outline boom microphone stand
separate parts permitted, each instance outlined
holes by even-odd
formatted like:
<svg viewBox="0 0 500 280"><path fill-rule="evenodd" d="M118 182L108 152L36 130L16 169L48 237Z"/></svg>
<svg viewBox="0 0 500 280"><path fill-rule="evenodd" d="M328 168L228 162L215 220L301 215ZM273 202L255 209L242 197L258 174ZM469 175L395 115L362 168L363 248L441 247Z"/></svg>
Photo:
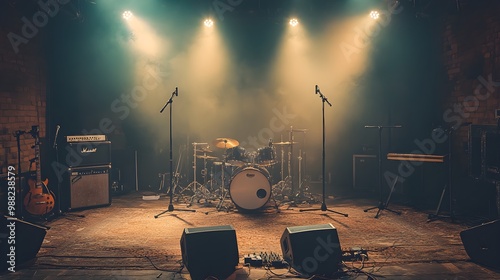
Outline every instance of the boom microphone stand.
<svg viewBox="0 0 500 280"><path fill-rule="evenodd" d="M170 104L170 123L169 128L170 132L169 135L170 139L169 156L169 167L170 171L169 176L170 176L169 185L169 204L168 209L154 216L154 218L157 218L163 214L167 212L171 212L175 211L172 201L173 201L173 160L172 137L172 107L174 95L178 97L178 88L176 87L170 98L164 106L160 111L160 113L163 113L164 109ZM181 211L196 212L196 210L190 209L178 209L178 211Z"/></svg>
<svg viewBox="0 0 500 280"><path fill-rule="evenodd" d="M378 218L382 210L386 210L398 215L401 215L401 212L390 209L388 207L389 202L396 183L398 179L398 176L395 180L392 186L388 197L386 202L383 201L383 197L382 170L382 128L401 128L401 125L389 126L370 126L368 125L364 128L378 128L378 167L379 183L378 181L380 199L378 205L364 210L364 213L374 209L378 209L377 214L376 212L375 218Z"/></svg>
<svg viewBox="0 0 500 280"><path fill-rule="evenodd" d="M320 209L303 209L299 210L300 212L309 211L317 211L315 210L327 211L338 214L348 217L348 214L346 214L332 210L328 209L326 205L325 199L326 195L325 170L325 111L324 109L325 105L325 101L330 107L332 106L330 102L327 99L321 92L317 84L315 87L315 94L319 94L319 95L322 100L322 114L323 128L322 155L322 204Z"/></svg>

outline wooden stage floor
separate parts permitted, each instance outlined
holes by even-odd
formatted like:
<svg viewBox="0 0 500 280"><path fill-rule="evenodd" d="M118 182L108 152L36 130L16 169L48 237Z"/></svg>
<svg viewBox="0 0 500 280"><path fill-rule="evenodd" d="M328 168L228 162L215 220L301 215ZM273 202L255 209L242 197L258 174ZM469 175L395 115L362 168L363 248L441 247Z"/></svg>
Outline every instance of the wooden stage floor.
<svg viewBox="0 0 500 280"><path fill-rule="evenodd" d="M174 202L174 212L168 212L157 218L153 217L169 207L169 198L163 195L157 200L144 200L141 192L114 197L111 205L66 213L43 223L49 228L36 259L26 267L17 267L16 273L6 273L0 276L4 279L190 279L190 273L185 269L181 270L181 258L180 239L184 229L220 225L232 225L236 231L240 265L229 279L298 278L284 269L270 269L243 266L243 255L259 252L273 252L281 254L280 238L287 227L326 224L331 223L337 230L342 250L358 247L367 250L368 260L363 264L359 262L345 262L346 266L352 268L352 272L342 275L340 279L369 279L364 273L371 274L374 279L500 279L500 272L471 262L465 251L459 235L462 230L469 228L470 224L445 220L427 221L427 214L402 205L392 204L391 209L402 211L400 216L384 210L378 219L374 218L376 211L363 212L366 208L376 205L376 201L353 198L327 198L328 209L346 213L348 217L327 211L300 212L299 209L320 208L320 204L279 205L278 209L269 207L262 210L245 213L231 209L219 212L215 207L216 201L208 204L195 203L189 208L183 203ZM178 211L182 209L194 209L196 212ZM279 278L273 273L286 275ZM229 199L225 206L233 205Z"/></svg>

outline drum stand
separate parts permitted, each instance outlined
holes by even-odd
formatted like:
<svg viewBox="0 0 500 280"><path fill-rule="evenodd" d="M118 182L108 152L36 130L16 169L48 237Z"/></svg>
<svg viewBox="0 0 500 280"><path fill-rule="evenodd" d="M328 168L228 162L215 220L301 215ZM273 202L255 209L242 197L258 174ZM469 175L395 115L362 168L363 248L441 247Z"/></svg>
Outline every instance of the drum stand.
<svg viewBox="0 0 500 280"><path fill-rule="evenodd" d="M325 105L325 101L330 107L332 106L325 96L321 93L318 86L316 84L315 93L315 94L319 94L320 97L322 101L322 128L323 132L322 151L322 204L320 209L301 209L299 210L300 212L320 210L324 212L327 211L338 214L348 217L348 214L346 214L332 210L328 209L326 205L325 199L326 195L325 170L325 111L324 109Z"/></svg>
<svg viewBox="0 0 500 280"><path fill-rule="evenodd" d="M227 146L226 148L227 140L224 140L225 145L223 159L221 167L221 178L220 195L220 199L218 204L216 207L217 211L221 211L221 208L223 208L223 204L229 193L229 191L225 189L225 175L226 159ZM230 210L226 206L226 211Z"/></svg>
<svg viewBox="0 0 500 280"><path fill-rule="evenodd" d="M210 192L201 184L197 181L197 146L203 145L207 146L209 144L207 143L198 143L194 142L193 145L193 182L190 183L182 192L183 192L188 189L190 189L193 191L193 195L191 196L190 201L188 205L188 207L192 205L193 201L197 198L199 202L203 197L207 202L209 200Z"/></svg>
<svg viewBox="0 0 500 280"><path fill-rule="evenodd" d="M281 180L273 186L273 196L275 197L281 194L281 198L284 198L288 191L291 180L291 176L290 175L291 171L290 160L290 153L288 153L287 168L288 174L285 178L284 173L285 175L284 171L285 151L283 146L282 144L280 148L281 154L281 159L280 170ZM283 143L283 137L281 137L281 143ZM292 195L291 192L290 195Z"/></svg>
<svg viewBox="0 0 500 280"><path fill-rule="evenodd" d="M160 113L163 113L164 109L170 104L170 115L169 136L170 140L169 149L169 161L170 175L169 198L169 203L168 208L164 211L154 216L154 218L158 218L161 215L168 212L172 212L175 211L172 201L173 199L173 162L172 139L172 107L174 95L178 97L178 89L177 86L174 92L173 91L170 98L164 106L160 111ZM187 209L178 209L178 211L185 211L194 212L197 210Z"/></svg>

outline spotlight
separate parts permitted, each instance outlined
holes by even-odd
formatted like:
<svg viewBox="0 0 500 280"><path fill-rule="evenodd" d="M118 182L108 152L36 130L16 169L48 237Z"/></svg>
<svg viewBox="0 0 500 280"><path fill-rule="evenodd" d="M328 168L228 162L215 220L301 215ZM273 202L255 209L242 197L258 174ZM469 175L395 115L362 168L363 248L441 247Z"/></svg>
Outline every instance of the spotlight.
<svg viewBox="0 0 500 280"><path fill-rule="evenodd" d="M289 24L294 27L298 25L299 21L295 18L291 18L293 19L290 19Z"/></svg>
<svg viewBox="0 0 500 280"><path fill-rule="evenodd" d="M374 10L370 12L370 17L375 20L379 18L380 14L378 11Z"/></svg>
<svg viewBox="0 0 500 280"><path fill-rule="evenodd" d="M212 19L209 18L204 21L204 25L207 27L212 27L214 23Z"/></svg>
<svg viewBox="0 0 500 280"><path fill-rule="evenodd" d="M132 12L127 10L128 11L124 11L122 15L122 17L126 20L127 20L131 19L133 15Z"/></svg>

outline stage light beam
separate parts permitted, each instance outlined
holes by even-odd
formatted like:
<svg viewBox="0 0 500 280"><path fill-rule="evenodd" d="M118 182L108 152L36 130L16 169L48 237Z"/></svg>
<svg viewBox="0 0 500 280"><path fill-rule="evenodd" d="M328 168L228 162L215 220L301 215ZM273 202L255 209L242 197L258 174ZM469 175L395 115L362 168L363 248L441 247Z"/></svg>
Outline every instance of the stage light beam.
<svg viewBox="0 0 500 280"><path fill-rule="evenodd" d="M292 18L291 20L290 18L289 24L293 27L297 26L299 23L298 19L294 18Z"/></svg>
<svg viewBox="0 0 500 280"><path fill-rule="evenodd" d="M133 15L131 11L127 10L128 11L124 11L122 15L122 17L126 20L130 20L133 16Z"/></svg>

